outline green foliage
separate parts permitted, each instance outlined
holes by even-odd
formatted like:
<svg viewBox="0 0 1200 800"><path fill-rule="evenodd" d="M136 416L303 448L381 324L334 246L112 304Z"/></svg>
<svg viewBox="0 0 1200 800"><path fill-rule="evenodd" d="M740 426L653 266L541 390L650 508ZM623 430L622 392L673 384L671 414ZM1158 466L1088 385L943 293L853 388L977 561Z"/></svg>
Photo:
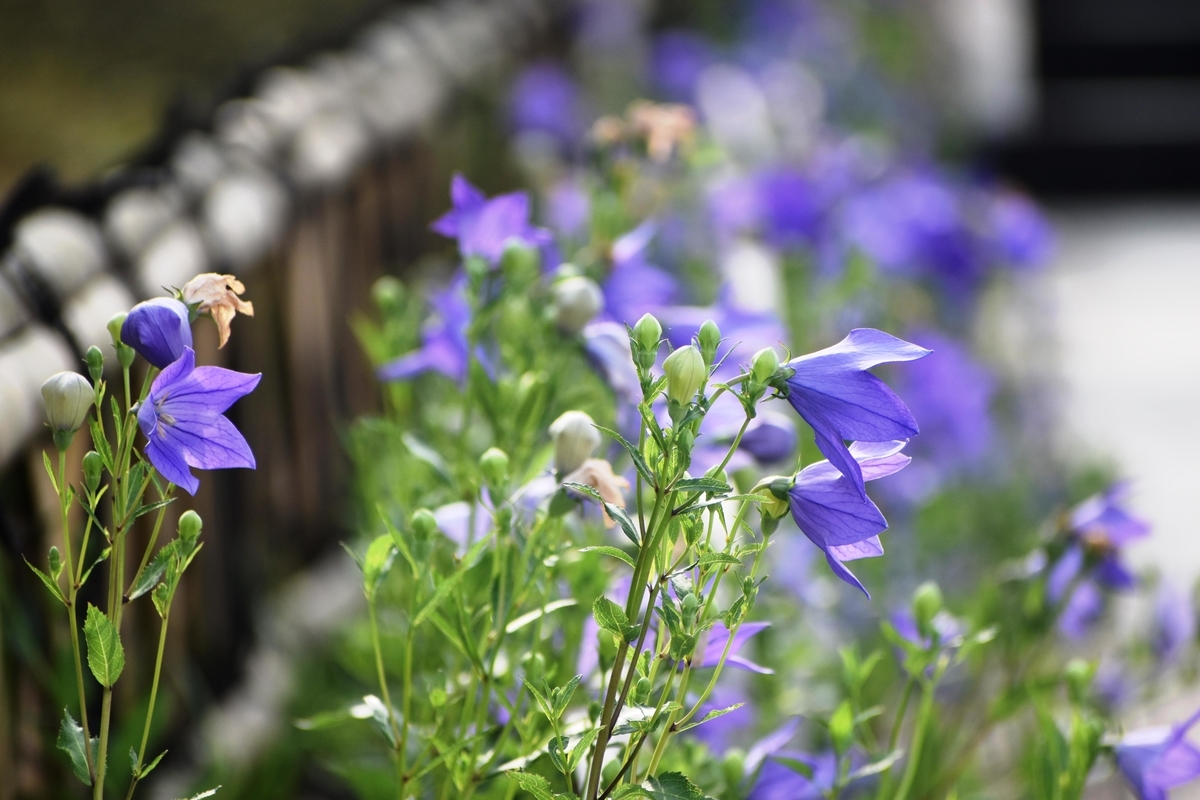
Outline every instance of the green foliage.
<svg viewBox="0 0 1200 800"><path fill-rule="evenodd" d="M87 656L88 664L96 680L104 687L112 687L120 676L125 664L124 650L118 632L110 619L98 608L89 604L84 629L87 646Z"/></svg>

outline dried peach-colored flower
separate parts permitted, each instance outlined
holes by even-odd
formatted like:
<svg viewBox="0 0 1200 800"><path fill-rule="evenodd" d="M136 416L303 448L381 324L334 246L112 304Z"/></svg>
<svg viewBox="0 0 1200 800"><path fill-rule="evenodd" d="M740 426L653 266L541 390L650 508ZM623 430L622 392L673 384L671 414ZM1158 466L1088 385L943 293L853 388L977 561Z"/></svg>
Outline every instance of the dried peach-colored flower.
<svg viewBox="0 0 1200 800"><path fill-rule="evenodd" d="M219 347L223 347L229 339L231 321L238 312L253 317L254 312L252 303L241 299L239 295L244 293L245 287L235 276L215 273L203 273L192 278L183 288L181 292L183 302L190 306L197 306L198 313L210 315L217 326L219 335Z"/></svg>
<svg viewBox="0 0 1200 800"><path fill-rule="evenodd" d="M598 145L605 147L614 145L622 141L626 134L624 121L618 117L607 115L599 118L593 123L590 134L593 141Z"/></svg>
<svg viewBox="0 0 1200 800"><path fill-rule="evenodd" d="M676 148L692 142L696 125L695 112L688 106L676 104L658 104L645 100L638 100L631 104L627 111L627 116L633 129L646 138L647 152L654 161L664 162L669 159Z"/></svg>
<svg viewBox="0 0 1200 800"><path fill-rule="evenodd" d="M630 489L630 484L624 477L615 475L611 466L606 460L593 458L587 460L577 469L565 477L563 481L589 486L597 490L604 501L623 508L625 504L624 491ZM615 524L605 511L604 518L605 526L610 528Z"/></svg>

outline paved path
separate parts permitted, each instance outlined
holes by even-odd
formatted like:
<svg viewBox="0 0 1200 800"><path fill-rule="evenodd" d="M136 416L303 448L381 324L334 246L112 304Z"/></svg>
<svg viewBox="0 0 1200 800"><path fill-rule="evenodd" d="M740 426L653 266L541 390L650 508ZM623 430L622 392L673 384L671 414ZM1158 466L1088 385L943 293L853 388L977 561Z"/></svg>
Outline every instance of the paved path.
<svg viewBox="0 0 1200 800"><path fill-rule="evenodd" d="M1134 508L1155 524L1155 536L1130 551L1136 565L1157 564L1168 580L1188 584L1200 577L1200 203L1064 207L1051 212L1060 234L1058 259L1047 277L1056 315L1059 368L1063 383L1063 446L1115 459L1122 473L1134 480Z"/></svg>

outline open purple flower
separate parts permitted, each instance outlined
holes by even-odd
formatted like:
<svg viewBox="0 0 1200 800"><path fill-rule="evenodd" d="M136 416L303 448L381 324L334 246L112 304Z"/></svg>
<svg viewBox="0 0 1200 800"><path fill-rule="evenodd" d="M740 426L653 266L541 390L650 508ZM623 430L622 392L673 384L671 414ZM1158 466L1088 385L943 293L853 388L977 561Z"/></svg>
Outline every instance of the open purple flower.
<svg viewBox="0 0 1200 800"><path fill-rule="evenodd" d="M861 497L865 497L863 472L845 444L846 439L867 442L882 442L909 438L919 433L917 423L904 403L884 382L867 371L878 364L919 359L929 355L931 351L874 329L861 328L853 331L837 345L794 359L786 364L795 372L787 381L789 403L814 430L817 446L833 466L849 479Z"/></svg>
<svg viewBox="0 0 1200 800"><path fill-rule="evenodd" d="M822 550L831 569L840 579L870 595L860 581L842 564L846 561L882 555L883 549L877 534L889 527L879 508L829 461L822 461L800 470L789 493L789 504L792 517L804 535ZM912 460L901 452L906 441L872 443L857 442L847 450L858 467L863 480L872 480L894 474Z"/></svg>
<svg viewBox="0 0 1200 800"><path fill-rule="evenodd" d="M1166 665L1175 661L1187 645L1194 640L1196 632L1195 611L1190 597L1173 585L1164 583L1159 589L1155 604L1154 626L1151 644L1155 655L1161 664Z"/></svg>
<svg viewBox="0 0 1200 800"><path fill-rule="evenodd" d="M469 305L464 294L465 280L461 277L445 289L433 294L429 299L435 313L422 332L422 347L377 367L377 376L384 381L400 381L409 380L427 371L435 371L461 383L465 379L468 363L468 347L467 328L470 316Z"/></svg>
<svg viewBox="0 0 1200 800"><path fill-rule="evenodd" d="M190 347L185 347L183 354L154 380L149 395L137 411L139 425L148 442L145 448L146 456L163 477L194 495L200 484L188 467L203 469L256 468L255 458L243 436L223 414L236 400L252 391L259 382L262 374L245 374L214 366L195 367L195 353Z"/></svg>
<svg viewBox="0 0 1200 800"><path fill-rule="evenodd" d="M780 750L774 755L805 764L811 771L811 778L786 764L768 757L763 764L757 781L748 796L748 800L821 800L833 787L837 777L837 759L832 751L814 755L801 752Z"/></svg>
<svg viewBox="0 0 1200 800"><path fill-rule="evenodd" d="M719 636L714 629L710 629L699 658L694 666L701 668L716 667L720 662L727 643L733 642L729 645L729 654L725 662L727 666L740 668L762 674L774 674L774 670L757 664L740 655L740 650L749 640L770 626L769 622L743 622L736 632L731 632L726 636Z"/></svg>
<svg viewBox="0 0 1200 800"><path fill-rule="evenodd" d="M180 358L186 348L191 347L193 342L188 309L183 303L174 298L161 297L139 303L130 310L121 328L121 340L154 366L162 370Z"/></svg>
<svg viewBox="0 0 1200 800"><path fill-rule="evenodd" d="M1200 751L1185 738L1189 730L1200 718L1199 710L1182 724L1174 727L1158 727L1143 729L1129 733L1115 746L1115 753L1118 769L1141 800L1167 800L1167 790L1187 783L1200 777Z"/></svg>
<svg viewBox="0 0 1200 800"><path fill-rule="evenodd" d="M585 129L584 114L578 85L562 66L550 61L543 61L526 67L514 81L509 104L509 115L513 126L519 133L536 132L550 136L564 147L574 146Z"/></svg>
<svg viewBox="0 0 1200 800"><path fill-rule="evenodd" d="M529 197L524 191L505 194L489 199L457 172L452 179L451 193L453 208L430 226L435 232L458 240L460 253L464 257L479 257L494 265L498 263L508 245L513 242L534 247L541 247L551 244L552 238L547 230L531 226Z"/></svg>
<svg viewBox="0 0 1200 800"><path fill-rule="evenodd" d="M628 332L624 325L609 321L589 323L582 332L585 350L591 363L613 390L619 400L628 404L636 404L641 396L641 387L636 368L633 362Z"/></svg>

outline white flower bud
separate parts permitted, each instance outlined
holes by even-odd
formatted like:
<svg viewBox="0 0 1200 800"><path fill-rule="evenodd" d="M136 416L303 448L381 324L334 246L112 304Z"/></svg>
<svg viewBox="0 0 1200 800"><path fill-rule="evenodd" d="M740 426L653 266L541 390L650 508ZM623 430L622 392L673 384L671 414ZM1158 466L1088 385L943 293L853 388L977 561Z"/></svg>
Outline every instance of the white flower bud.
<svg viewBox="0 0 1200 800"><path fill-rule="evenodd" d="M600 445L601 437L589 415L581 411L567 411L551 424L549 430L554 444L556 469L563 474L569 474L578 469L595 451Z"/></svg>
<svg viewBox="0 0 1200 800"><path fill-rule="evenodd" d="M676 349L664 362L663 366L667 381L667 393L670 400L681 405L691 401L707 376L707 369L702 355L695 346L689 345Z"/></svg>
<svg viewBox="0 0 1200 800"><path fill-rule="evenodd" d="M559 281L553 285L553 299L554 321L558 330L567 335L577 335L603 309L603 295L598 285L590 279L582 276L572 276Z"/></svg>
<svg viewBox="0 0 1200 800"><path fill-rule="evenodd" d="M93 387L84 376L72 371L63 371L55 374L45 381L41 388L49 425L56 432L74 432L82 426L94 401Z"/></svg>

